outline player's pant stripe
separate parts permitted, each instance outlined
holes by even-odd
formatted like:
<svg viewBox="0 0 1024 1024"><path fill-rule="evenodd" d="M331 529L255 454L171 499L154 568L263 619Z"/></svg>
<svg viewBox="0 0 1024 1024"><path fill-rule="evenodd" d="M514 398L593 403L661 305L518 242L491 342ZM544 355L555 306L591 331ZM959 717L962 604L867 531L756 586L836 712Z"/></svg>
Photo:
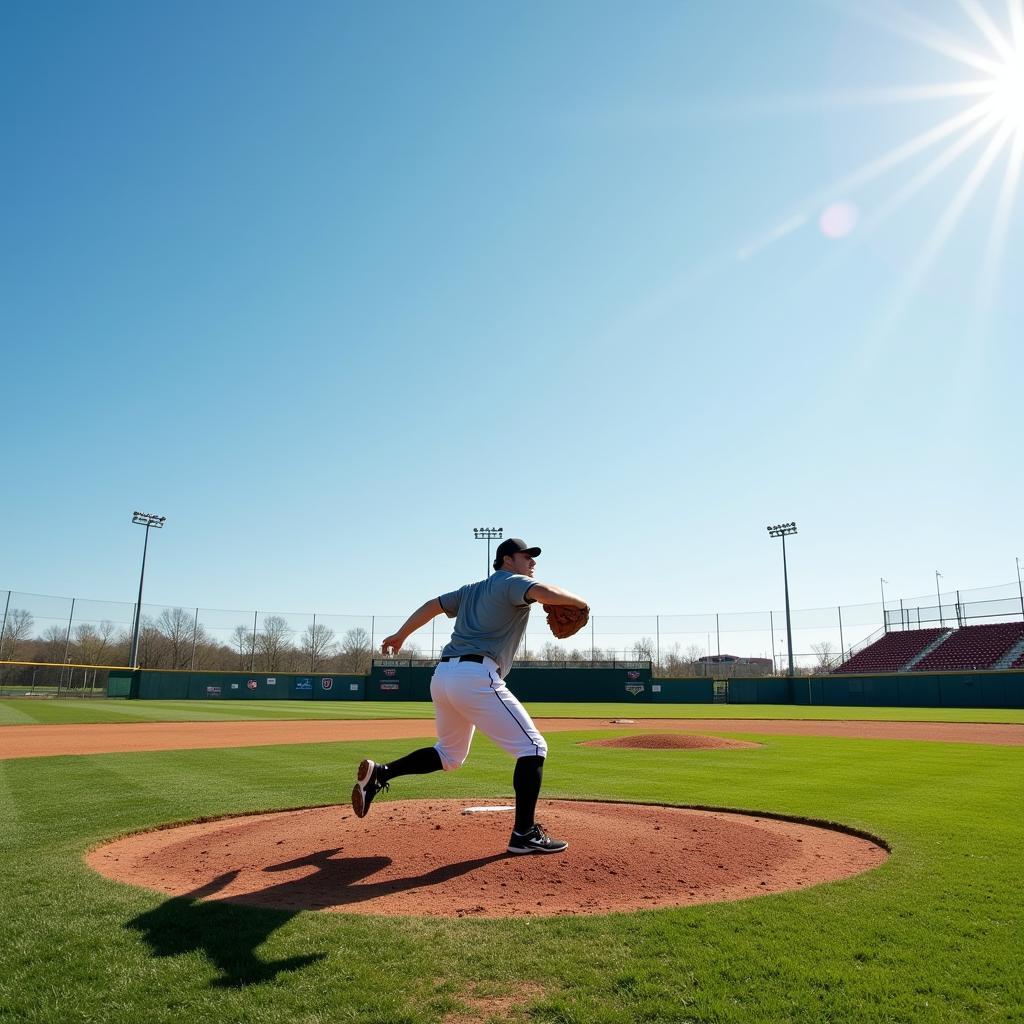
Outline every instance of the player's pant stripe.
<svg viewBox="0 0 1024 1024"><path fill-rule="evenodd" d="M534 756L540 756L538 746L534 741L513 710L507 703L503 701L493 685L491 687L492 691L501 704L513 718L513 719L527 738L534 746L536 752L538 753ZM491 677L493 682L493 675Z"/></svg>

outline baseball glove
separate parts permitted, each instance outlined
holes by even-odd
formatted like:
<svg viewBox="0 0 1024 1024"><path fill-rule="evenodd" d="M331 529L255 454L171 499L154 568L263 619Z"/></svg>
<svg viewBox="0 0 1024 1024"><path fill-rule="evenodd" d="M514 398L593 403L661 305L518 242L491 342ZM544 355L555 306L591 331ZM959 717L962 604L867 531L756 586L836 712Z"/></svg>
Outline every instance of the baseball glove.
<svg viewBox="0 0 1024 1024"><path fill-rule="evenodd" d="M552 633L556 638L563 639L570 637L582 629L589 620L589 608L582 609L571 606L562 606L544 605L544 610L547 614L547 620Z"/></svg>

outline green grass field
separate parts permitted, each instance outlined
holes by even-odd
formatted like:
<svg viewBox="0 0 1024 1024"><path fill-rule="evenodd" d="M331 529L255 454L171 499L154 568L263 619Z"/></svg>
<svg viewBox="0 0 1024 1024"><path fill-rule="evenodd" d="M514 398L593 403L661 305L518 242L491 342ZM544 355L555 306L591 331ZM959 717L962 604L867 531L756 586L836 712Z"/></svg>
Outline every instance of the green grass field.
<svg viewBox="0 0 1024 1024"><path fill-rule="evenodd" d="M415 920L276 911L167 898L100 878L82 864L85 851L109 837L163 823L221 814L342 801L359 757L394 758L411 742L309 745L0 761L0 1021L7 1022L264 1022L282 1024L466 1022L490 1020L487 998L516 997L495 1019L540 1022L843 1022L1004 1022L1024 1020L1024 903L1023 750L1017 747L758 735L754 719L745 735L765 744L759 750L637 751L579 747L587 732L553 734L544 794L757 809L839 821L884 837L892 846L891 860L874 872L809 890L726 904L587 918L488 920ZM386 798L509 796L512 762L481 736L462 772L397 780ZM142 706L150 719L188 714L188 708ZM119 721L118 711L86 701L80 711ZM31 715L63 711L71 721L78 708L32 704ZM581 705L533 707L536 714L583 713ZM724 717L767 708L701 708ZM962 719L1013 720L1007 713L972 713ZM382 853L402 840L382 825ZM595 718L617 717L623 711L590 707ZM375 713L415 710L409 706L373 705ZM259 716L247 705L224 717ZM329 705L335 716L362 706Z"/></svg>
<svg viewBox="0 0 1024 1024"><path fill-rule="evenodd" d="M413 718L432 718L432 706L425 702L341 701L337 702L317 701L161 701L113 699L77 699L45 700L25 698L0 700L0 725L164 721L215 721L328 719L347 720ZM1024 723L1024 709L839 707L833 706L617 703L600 705L532 702L527 706L534 717L589 718L731 718L758 719L867 720L1003 723Z"/></svg>

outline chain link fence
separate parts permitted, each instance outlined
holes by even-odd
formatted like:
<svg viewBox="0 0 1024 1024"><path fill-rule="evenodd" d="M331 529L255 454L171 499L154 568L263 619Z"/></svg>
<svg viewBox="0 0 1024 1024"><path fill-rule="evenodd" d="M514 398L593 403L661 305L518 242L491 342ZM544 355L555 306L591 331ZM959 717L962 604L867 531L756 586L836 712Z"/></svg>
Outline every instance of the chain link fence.
<svg viewBox="0 0 1024 1024"><path fill-rule="evenodd" d="M400 628L405 615L346 615L142 605L138 662L145 668L271 672L306 672L365 673L382 640ZM566 642L551 637L542 614L533 614L518 657L532 661L611 661L650 660L659 676L716 675L724 670L747 675L783 673L789 670L785 611L774 609L758 612L651 615L593 615L586 629ZM791 610L795 668L805 672L825 670L886 630L1024 619L1024 599L1017 584L960 591L874 603ZM56 666L127 666L136 608L134 604L1 591L0 661ZM450 637L451 621L441 615L409 638L401 656L434 660Z"/></svg>

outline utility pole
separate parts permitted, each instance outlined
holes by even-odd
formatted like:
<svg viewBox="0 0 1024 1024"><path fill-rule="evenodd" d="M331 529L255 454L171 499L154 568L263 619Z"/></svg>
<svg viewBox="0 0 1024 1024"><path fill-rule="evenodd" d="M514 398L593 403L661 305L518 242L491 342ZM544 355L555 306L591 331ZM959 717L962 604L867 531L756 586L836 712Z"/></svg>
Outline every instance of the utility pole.
<svg viewBox="0 0 1024 1024"><path fill-rule="evenodd" d="M133 515L132 523L146 526L140 581L133 628L133 635L130 656L130 667L134 669L138 668L138 650L143 590L144 577L148 544L148 535L150 528L162 528L166 520L166 517L135 511Z"/></svg>
<svg viewBox="0 0 1024 1024"><path fill-rule="evenodd" d="M486 528L474 528L474 535L476 539L486 539L487 543L487 575L489 576L492 570L491 555L491 540L501 540L503 535L503 528L488 527Z"/></svg>
<svg viewBox="0 0 1024 1024"><path fill-rule="evenodd" d="M766 527L771 538L782 538L782 543L784 570L784 581L788 655L788 677L794 677L794 667L791 622L790 605L788 586L788 575L785 538L798 532L795 522L789 522Z"/></svg>

